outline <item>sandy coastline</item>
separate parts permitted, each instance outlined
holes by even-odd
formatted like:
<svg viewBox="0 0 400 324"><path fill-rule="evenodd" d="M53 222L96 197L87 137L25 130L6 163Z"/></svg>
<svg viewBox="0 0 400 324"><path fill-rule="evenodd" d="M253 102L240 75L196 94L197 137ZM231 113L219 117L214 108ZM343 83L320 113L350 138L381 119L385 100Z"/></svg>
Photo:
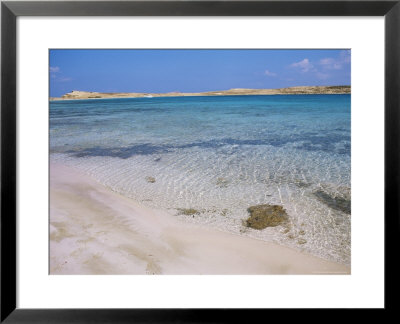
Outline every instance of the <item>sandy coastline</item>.
<svg viewBox="0 0 400 324"><path fill-rule="evenodd" d="M160 93L105 93L99 92L79 91L75 90L65 94L60 97L51 97L49 101L66 100L93 99L130 98L136 98L169 97L194 96L224 96L247 95L278 95L301 94L351 94L351 86L298 86L296 87L274 89L253 89L237 88L226 90L191 93L178 92Z"/></svg>
<svg viewBox="0 0 400 324"><path fill-rule="evenodd" d="M322 259L278 245L211 229L199 225L183 223L165 212L150 209L110 190L89 177L61 164L50 163L50 274L350 274L349 267Z"/></svg>

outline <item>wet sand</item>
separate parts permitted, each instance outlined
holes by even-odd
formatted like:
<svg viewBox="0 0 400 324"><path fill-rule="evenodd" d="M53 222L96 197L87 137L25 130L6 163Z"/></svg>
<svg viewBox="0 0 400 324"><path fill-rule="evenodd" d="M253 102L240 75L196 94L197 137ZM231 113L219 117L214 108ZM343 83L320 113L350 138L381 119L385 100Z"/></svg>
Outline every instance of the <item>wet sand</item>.
<svg viewBox="0 0 400 324"><path fill-rule="evenodd" d="M50 163L50 274L350 274L350 268L346 266L318 258L292 249L267 242L223 232L195 224L183 223L166 212L151 209L108 189L88 176L63 165Z"/></svg>

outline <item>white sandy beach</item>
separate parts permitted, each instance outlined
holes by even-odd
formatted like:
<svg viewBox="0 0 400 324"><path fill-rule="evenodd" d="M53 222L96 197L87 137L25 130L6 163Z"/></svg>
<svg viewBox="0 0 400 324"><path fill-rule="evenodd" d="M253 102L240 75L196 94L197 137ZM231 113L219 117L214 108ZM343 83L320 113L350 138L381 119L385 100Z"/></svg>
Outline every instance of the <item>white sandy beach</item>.
<svg viewBox="0 0 400 324"><path fill-rule="evenodd" d="M331 274L350 274L350 267L328 261L278 245L211 229L199 225L183 223L165 212L150 209L108 189L89 177L63 165L51 163L50 170L50 274Z"/></svg>

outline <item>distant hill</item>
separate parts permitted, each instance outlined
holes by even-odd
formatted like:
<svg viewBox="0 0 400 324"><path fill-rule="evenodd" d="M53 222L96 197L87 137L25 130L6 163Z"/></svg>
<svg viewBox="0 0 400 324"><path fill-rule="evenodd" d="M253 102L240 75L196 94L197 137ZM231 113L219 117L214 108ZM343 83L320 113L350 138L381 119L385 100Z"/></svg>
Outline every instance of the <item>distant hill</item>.
<svg viewBox="0 0 400 324"><path fill-rule="evenodd" d="M59 98L51 97L50 100L60 100L83 99L93 99L116 98L132 98L155 97L166 97L189 96L215 96L238 95L274 95L319 94L351 94L351 86L298 86L296 87L274 89L249 89L237 88L228 90L193 93L172 92L166 93L105 93L97 92L77 91L75 90L66 94Z"/></svg>

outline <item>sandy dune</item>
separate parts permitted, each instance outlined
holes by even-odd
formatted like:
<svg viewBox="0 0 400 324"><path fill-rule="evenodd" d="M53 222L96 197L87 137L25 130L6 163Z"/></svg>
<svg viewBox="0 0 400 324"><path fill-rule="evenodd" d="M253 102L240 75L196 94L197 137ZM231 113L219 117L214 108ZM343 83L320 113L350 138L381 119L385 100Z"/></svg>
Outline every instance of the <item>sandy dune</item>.
<svg viewBox="0 0 400 324"><path fill-rule="evenodd" d="M147 208L104 187L87 176L80 174L74 170L58 164L51 164L50 181L50 274L287 274L350 273L348 267L298 252L288 248L265 242L218 231L197 225L185 224L165 213Z"/></svg>

